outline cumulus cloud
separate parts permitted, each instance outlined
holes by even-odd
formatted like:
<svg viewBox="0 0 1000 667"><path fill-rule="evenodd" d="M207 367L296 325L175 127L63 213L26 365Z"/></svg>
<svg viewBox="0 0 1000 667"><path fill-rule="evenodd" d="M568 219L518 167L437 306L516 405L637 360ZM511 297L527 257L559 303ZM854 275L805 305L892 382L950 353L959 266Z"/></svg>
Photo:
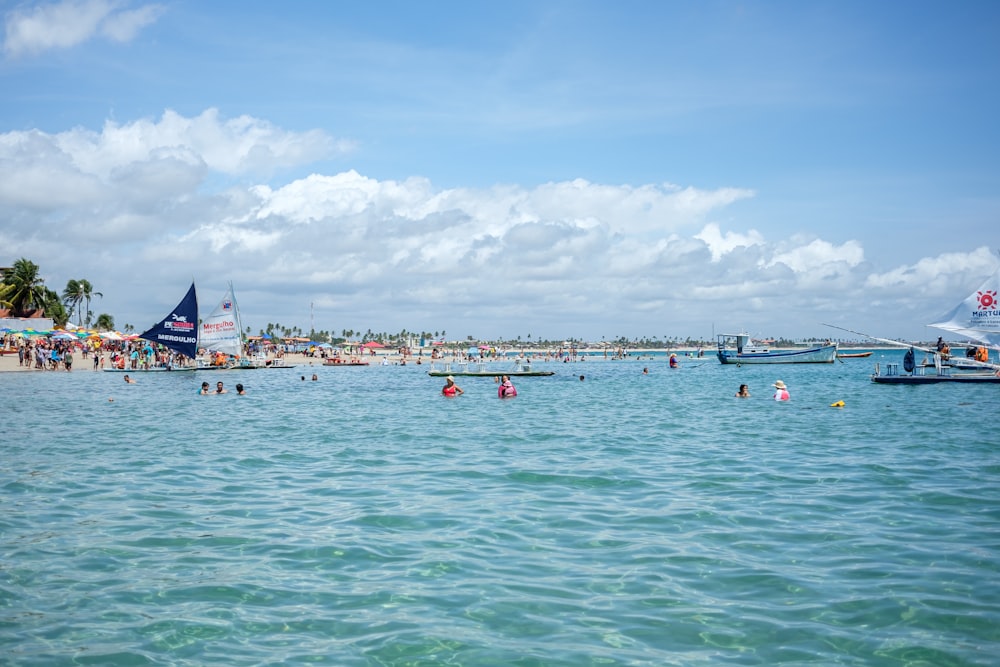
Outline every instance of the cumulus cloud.
<svg viewBox="0 0 1000 667"><path fill-rule="evenodd" d="M4 49L6 54L13 57L35 54L48 50L70 48L96 37L103 37L118 42L129 42L144 27L154 22L163 12L162 5L150 4L133 9L124 8L123 3L110 0L66 0L66 1L13 10L6 15Z"/></svg>
<svg viewBox="0 0 1000 667"><path fill-rule="evenodd" d="M197 116L189 118L168 110L159 120L144 119L125 124L108 121L100 132L77 128L53 135L35 130L0 133L0 204L51 212L72 206L114 206L130 201L138 206L161 201L164 197L185 198L195 193L211 173L229 176L268 174L278 167L289 167L310 163L348 149L349 142L338 142L321 131L291 132L247 116L224 120L214 108Z"/></svg>
<svg viewBox="0 0 1000 667"><path fill-rule="evenodd" d="M713 262L718 262L726 255L736 249L762 245L764 241L761 235L755 230L749 230L745 233L728 232L723 234L718 224L710 223L705 226L699 234L694 237L704 242L709 249Z"/></svg>
<svg viewBox="0 0 1000 667"><path fill-rule="evenodd" d="M161 118L51 134L35 130L0 134L0 241L9 261L25 255L44 268L49 285L60 289L69 278L87 277L105 296L101 305L122 321L144 322L158 315L150 303L171 301L192 275L209 297L229 280L236 282L247 325L258 328L275 321L304 326L306 303L318 306L316 327L331 330L377 327L384 331L447 329L459 337L536 334L549 336L688 335L709 337L713 325L774 335L827 334L818 323L832 320L847 326L885 325L886 303L913 305L933 288L950 299L966 274L986 275L995 261L987 250L923 260L875 273L859 243L804 236L774 239L727 219L725 230L718 221L729 205L757 193L736 187L712 189L666 184L602 184L580 179L529 186L505 184L487 188L436 188L429 179L380 180L353 170L315 174L269 184L251 178L266 162L295 166L345 150L344 146L322 132L290 132L253 118L224 119L212 109L190 119L168 110ZM943 309L923 302L927 318Z"/></svg>

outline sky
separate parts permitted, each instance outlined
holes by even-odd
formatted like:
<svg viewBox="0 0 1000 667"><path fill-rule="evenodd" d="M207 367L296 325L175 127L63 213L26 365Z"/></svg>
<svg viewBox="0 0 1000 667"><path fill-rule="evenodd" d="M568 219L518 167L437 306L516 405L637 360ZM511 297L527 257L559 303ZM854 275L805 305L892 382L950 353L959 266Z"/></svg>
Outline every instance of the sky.
<svg viewBox="0 0 1000 667"><path fill-rule="evenodd" d="M681 1L325 2L74 0L0 3L0 267L24 257L38 264L47 286L61 293L69 279L87 279L101 295L90 307L140 331L167 314L195 281L203 316L215 307L232 281L244 323L256 332L270 324L327 331L430 332L450 340L698 338L739 331L762 337L853 337L825 323L888 338L929 340L941 333L926 326L974 291L1000 262L1000 2Z"/></svg>

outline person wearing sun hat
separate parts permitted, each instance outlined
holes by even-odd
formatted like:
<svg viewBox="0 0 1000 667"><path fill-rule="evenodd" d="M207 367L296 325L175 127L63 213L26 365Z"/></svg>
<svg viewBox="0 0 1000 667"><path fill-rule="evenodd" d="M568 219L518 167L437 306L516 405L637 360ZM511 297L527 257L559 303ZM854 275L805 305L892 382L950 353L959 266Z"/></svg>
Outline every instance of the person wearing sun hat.
<svg viewBox="0 0 1000 667"><path fill-rule="evenodd" d="M442 395L449 397L453 397L464 393L462 389L455 384L454 377L450 375L446 377L446 383L442 390Z"/></svg>
<svg viewBox="0 0 1000 667"><path fill-rule="evenodd" d="M774 401L786 401L790 400L790 395L785 384L782 380L778 380L772 385L776 390L774 396Z"/></svg>

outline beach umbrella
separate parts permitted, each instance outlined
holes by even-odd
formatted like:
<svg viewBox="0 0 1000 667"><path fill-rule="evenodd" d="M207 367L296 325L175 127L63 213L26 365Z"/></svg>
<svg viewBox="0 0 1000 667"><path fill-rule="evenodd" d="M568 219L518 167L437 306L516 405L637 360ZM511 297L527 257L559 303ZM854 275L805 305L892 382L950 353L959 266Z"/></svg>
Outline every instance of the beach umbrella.
<svg viewBox="0 0 1000 667"><path fill-rule="evenodd" d="M365 343L361 346L363 347L368 348L384 348L384 345L381 344L375 341L371 341L369 342Z"/></svg>

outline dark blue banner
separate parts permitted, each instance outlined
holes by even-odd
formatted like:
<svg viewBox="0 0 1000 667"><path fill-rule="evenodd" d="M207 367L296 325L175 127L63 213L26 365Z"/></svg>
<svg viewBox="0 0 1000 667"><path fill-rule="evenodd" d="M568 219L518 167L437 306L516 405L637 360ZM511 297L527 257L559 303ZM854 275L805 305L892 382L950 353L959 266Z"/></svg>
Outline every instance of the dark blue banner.
<svg viewBox="0 0 1000 667"><path fill-rule="evenodd" d="M193 282L186 295L173 311L156 325L139 336L143 339L160 344L179 353L183 354L193 360L197 353L198 327L198 307L195 286Z"/></svg>

